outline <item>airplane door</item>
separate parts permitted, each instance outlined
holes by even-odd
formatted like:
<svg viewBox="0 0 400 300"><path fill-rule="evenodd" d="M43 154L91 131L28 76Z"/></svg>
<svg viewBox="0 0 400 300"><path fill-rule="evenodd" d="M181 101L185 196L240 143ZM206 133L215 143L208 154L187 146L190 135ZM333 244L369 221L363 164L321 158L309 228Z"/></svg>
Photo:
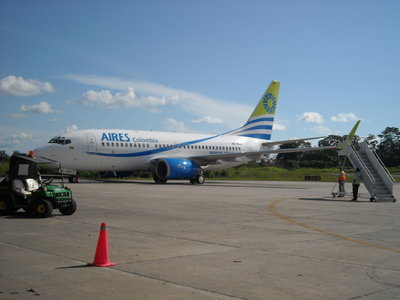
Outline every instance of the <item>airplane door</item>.
<svg viewBox="0 0 400 300"><path fill-rule="evenodd" d="M85 134L86 136L88 148L88 152L96 152L97 150L97 145L95 135L91 133L87 133Z"/></svg>

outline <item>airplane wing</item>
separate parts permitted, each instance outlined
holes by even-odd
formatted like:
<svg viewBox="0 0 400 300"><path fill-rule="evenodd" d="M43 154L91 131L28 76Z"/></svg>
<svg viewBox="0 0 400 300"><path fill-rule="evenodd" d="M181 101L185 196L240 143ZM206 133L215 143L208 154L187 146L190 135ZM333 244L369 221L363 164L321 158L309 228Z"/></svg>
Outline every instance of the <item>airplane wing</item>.
<svg viewBox="0 0 400 300"><path fill-rule="evenodd" d="M326 146L322 147L313 147L297 148L277 149L249 152L233 153L209 155L197 156L193 156L188 158L194 161L198 164L202 166L213 164L219 164L223 162L242 162L241 158L255 159L254 160L262 158L262 156L271 154L284 153L302 152L317 151L337 149L339 146Z"/></svg>
<svg viewBox="0 0 400 300"><path fill-rule="evenodd" d="M274 141L262 143L262 146L271 146L285 144L299 142L310 140L319 139L325 138L325 136L323 136L321 137L304 138L298 139L285 140L279 141Z"/></svg>

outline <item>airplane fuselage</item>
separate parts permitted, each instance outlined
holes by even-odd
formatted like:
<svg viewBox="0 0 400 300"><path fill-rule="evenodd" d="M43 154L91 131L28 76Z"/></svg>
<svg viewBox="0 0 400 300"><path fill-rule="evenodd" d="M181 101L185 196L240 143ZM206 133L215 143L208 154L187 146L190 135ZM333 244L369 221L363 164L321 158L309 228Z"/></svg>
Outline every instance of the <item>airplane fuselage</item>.
<svg viewBox="0 0 400 300"><path fill-rule="evenodd" d="M131 171L152 170L151 162L160 158L189 158L199 156L252 152L264 149L261 140L247 137L228 135L211 135L187 133L178 133L151 131L119 130L108 130L81 130L63 134L53 139L45 146L39 148L35 151L42 156L59 161L63 168L76 170L95 171ZM216 164L211 165L206 169L222 169L241 164L251 160L243 156L232 160L222 160Z"/></svg>

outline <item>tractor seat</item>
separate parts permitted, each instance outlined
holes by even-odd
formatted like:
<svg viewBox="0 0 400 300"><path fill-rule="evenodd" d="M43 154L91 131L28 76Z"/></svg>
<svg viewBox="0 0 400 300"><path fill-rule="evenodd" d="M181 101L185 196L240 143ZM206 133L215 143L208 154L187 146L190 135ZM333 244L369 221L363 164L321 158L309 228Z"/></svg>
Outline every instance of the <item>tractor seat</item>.
<svg viewBox="0 0 400 300"><path fill-rule="evenodd" d="M23 181L19 179L14 179L12 182L12 190L18 194L19 194L25 197L32 194L31 193L31 192L26 190Z"/></svg>

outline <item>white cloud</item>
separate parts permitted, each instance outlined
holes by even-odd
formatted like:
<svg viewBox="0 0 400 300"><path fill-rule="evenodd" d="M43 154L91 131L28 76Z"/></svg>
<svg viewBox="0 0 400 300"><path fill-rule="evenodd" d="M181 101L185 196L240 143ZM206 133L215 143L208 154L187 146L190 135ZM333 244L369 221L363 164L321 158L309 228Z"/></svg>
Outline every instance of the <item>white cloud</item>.
<svg viewBox="0 0 400 300"><path fill-rule="evenodd" d="M185 132L189 131L188 130L185 126L183 122L174 120L175 119L169 118L163 121L163 125L165 126L167 131Z"/></svg>
<svg viewBox="0 0 400 300"><path fill-rule="evenodd" d="M44 114L54 113L58 111L54 110L53 110L50 103L43 101L33 105L26 105L24 104L20 106L20 111L23 112L34 112Z"/></svg>
<svg viewBox="0 0 400 300"><path fill-rule="evenodd" d="M0 79L0 95L28 96L32 96L44 93L49 93L55 91L51 83L47 82L42 82L36 79L29 78L27 80L20 76L18 77L11 75L7 76L7 77Z"/></svg>
<svg viewBox="0 0 400 300"><path fill-rule="evenodd" d="M208 116L206 116L204 117L199 119L193 120L192 119L192 123L201 123L214 124L218 124L223 123L223 119L222 121L221 119Z"/></svg>
<svg viewBox="0 0 400 300"><path fill-rule="evenodd" d="M318 114L320 113L312 112L305 112L300 116L298 117L298 121L300 121L310 123L315 123L320 124L324 122L322 115Z"/></svg>
<svg viewBox="0 0 400 300"><path fill-rule="evenodd" d="M45 131L39 131L31 129L9 126L3 125L5 126L0 126L0 150L5 150L8 154L12 154L14 150L15 151L19 151L25 153L47 143L51 136L53 136L54 132L53 133Z"/></svg>
<svg viewBox="0 0 400 300"><path fill-rule="evenodd" d="M69 126L66 128L67 133L68 132L74 131L78 130L78 126L75 124L73 124Z"/></svg>
<svg viewBox="0 0 400 300"><path fill-rule="evenodd" d="M356 121L360 119L353 113L339 113L338 115L334 116L331 117L331 120L335 122L343 122Z"/></svg>
<svg viewBox="0 0 400 300"><path fill-rule="evenodd" d="M323 135L330 135L335 133L332 130L325 126L318 126L311 128L316 132Z"/></svg>
<svg viewBox="0 0 400 300"><path fill-rule="evenodd" d="M21 119L26 118L26 115L21 113L16 113L8 115L13 119Z"/></svg>
<svg viewBox="0 0 400 300"><path fill-rule="evenodd" d="M77 104L86 105L99 106L109 108L117 108L121 107L128 108L141 108L148 109L154 112L158 106L164 106L168 104L175 104L179 102L179 97L169 97L141 96L137 96L133 87L128 87L125 92L118 92L113 95L109 90L102 90L98 92L91 90L85 92L81 95L80 99L76 101Z"/></svg>
<svg viewBox="0 0 400 300"><path fill-rule="evenodd" d="M273 126L273 130L278 131L280 131L287 130L286 126L278 123L274 122Z"/></svg>
<svg viewBox="0 0 400 300"><path fill-rule="evenodd" d="M3 151L4 148L5 150L12 149L12 147L15 147L21 145L22 143L32 139L32 135L25 132L21 132L19 133L11 134L3 136L0 136L0 147Z"/></svg>
<svg viewBox="0 0 400 300"><path fill-rule="evenodd" d="M235 128L243 125L250 115L254 107L230 102L213 99L200 94L170 87L150 82L129 80L112 77L103 77L92 75L81 75L71 74L60 77L62 78L89 85L93 85L113 89L127 89L130 87L134 87L136 91L142 94L149 95L157 99L161 99L165 98L167 102L165 105L170 104L175 104L185 111L202 118L206 115L221 120L231 128ZM256 105L258 99L255 98L254 105Z"/></svg>

